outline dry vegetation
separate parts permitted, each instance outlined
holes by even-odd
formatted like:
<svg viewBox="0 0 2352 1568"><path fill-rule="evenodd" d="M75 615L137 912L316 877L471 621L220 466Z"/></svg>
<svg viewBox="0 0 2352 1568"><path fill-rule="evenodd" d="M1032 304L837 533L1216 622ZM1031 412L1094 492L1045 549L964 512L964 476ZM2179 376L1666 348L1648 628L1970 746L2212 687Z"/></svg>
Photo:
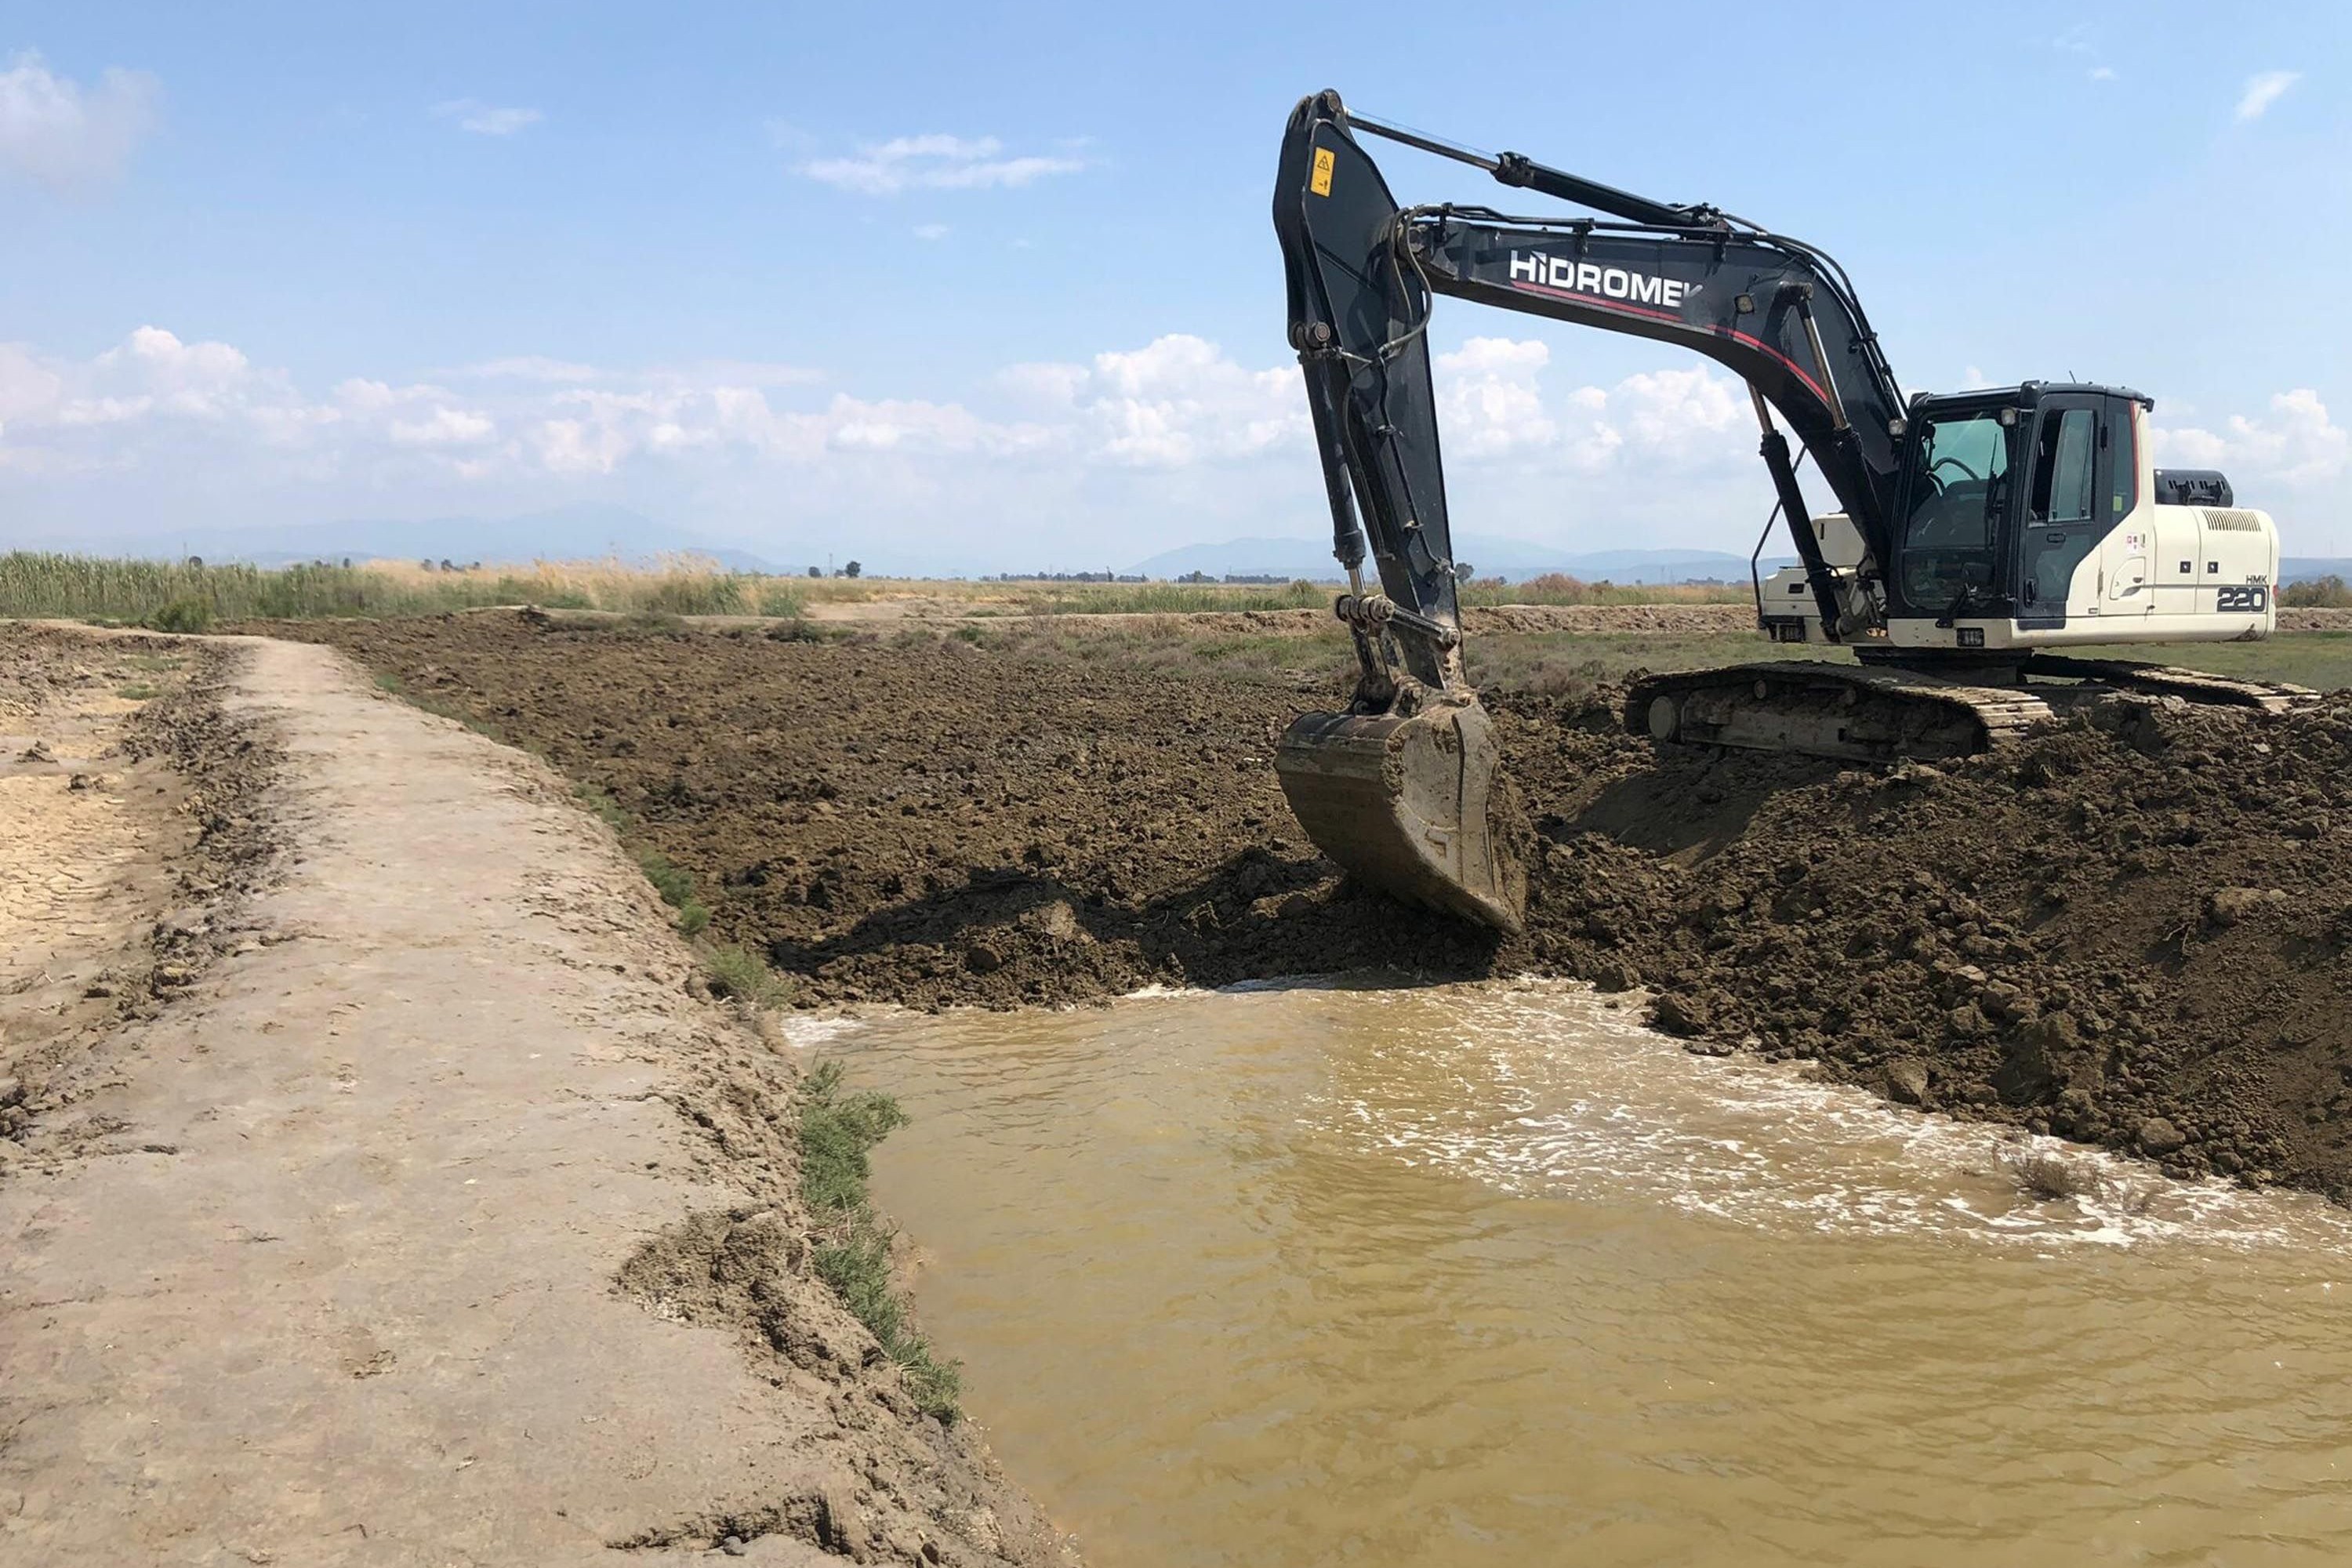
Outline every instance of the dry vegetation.
<svg viewBox="0 0 2352 1568"><path fill-rule="evenodd" d="M918 603L932 614L981 617L1075 614L1173 614L1312 608L1325 605L1337 590L1332 583L1222 584L790 577L734 571L702 557L678 556L646 566L613 560L446 567L409 562L313 563L270 568L236 563L111 560L49 553L0 554L0 617L59 617L197 632L217 622L433 614L499 605L662 615L792 616L821 606ZM1746 598L1745 585L1630 586L1585 582L1553 573L1518 584L1476 580L1463 590L1465 605L1723 604Z"/></svg>
<svg viewBox="0 0 2352 1568"><path fill-rule="evenodd" d="M0 556L0 616L72 618L184 631L202 631L215 621L380 616L439 613L500 605L679 615L720 614L794 615L803 606L799 581L730 571L707 561L684 556L646 569L611 561L445 570L408 563L304 563L271 569L241 564L100 559L47 553L16 552Z"/></svg>

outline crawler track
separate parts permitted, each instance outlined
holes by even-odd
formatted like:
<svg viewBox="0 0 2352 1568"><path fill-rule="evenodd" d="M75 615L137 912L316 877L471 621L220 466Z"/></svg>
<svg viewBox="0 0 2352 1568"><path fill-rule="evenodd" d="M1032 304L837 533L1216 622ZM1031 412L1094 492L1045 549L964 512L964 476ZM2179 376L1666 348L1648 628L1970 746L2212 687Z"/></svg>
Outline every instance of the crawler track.
<svg viewBox="0 0 2352 1568"><path fill-rule="evenodd" d="M1914 668L1811 661L1780 661L1646 678L1630 688L1623 715L1628 731L1659 740L1882 763L1976 754L2016 741L2036 723L2120 693L2175 699L2196 705L2283 712L2318 701L2318 693L2291 684L2226 678L2153 664L2035 655L2018 667L2011 684L1975 684Z"/></svg>

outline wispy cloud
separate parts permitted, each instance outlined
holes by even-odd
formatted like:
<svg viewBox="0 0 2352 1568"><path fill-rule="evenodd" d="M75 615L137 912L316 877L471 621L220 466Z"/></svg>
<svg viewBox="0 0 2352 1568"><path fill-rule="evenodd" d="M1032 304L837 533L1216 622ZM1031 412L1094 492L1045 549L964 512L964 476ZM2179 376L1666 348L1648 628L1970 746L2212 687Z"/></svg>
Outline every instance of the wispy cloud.
<svg viewBox="0 0 2352 1568"><path fill-rule="evenodd" d="M2116 73L2111 67L2100 66L2089 69L2088 78L2094 81L2111 81L2116 79Z"/></svg>
<svg viewBox="0 0 2352 1568"><path fill-rule="evenodd" d="M581 383L596 379L600 374L594 366L539 355L525 355L497 359L466 367L464 374L483 378L554 383Z"/></svg>
<svg viewBox="0 0 2352 1568"><path fill-rule="evenodd" d="M0 77L0 166L60 193L77 190L120 177L136 146L152 126L161 88L149 73L109 68L92 89L51 71L41 55L29 51L13 56Z"/></svg>
<svg viewBox="0 0 2352 1568"><path fill-rule="evenodd" d="M949 226L937 223L928 223L916 226L911 231L916 238L928 242L933 242L945 238L950 231Z"/></svg>
<svg viewBox="0 0 2352 1568"><path fill-rule="evenodd" d="M545 118L540 110L529 108L490 106L470 99L446 101L433 106L432 112L436 117L455 121L461 130L473 133L506 137L541 121Z"/></svg>
<svg viewBox="0 0 2352 1568"><path fill-rule="evenodd" d="M1077 173L1087 165L1077 157L1033 155L1005 156L1003 143L995 137L965 138L941 133L897 138L860 147L855 156L805 159L796 166L802 175L843 189L876 195L895 195L909 190L1019 188L1048 176Z"/></svg>
<svg viewBox="0 0 2352 1568"><path fill-rule="evenodd" d="M2236 118L2242 121L2252 121L2260 117L2301 79L2300 71L2274 70L2260 73L2249 79L2235 109Z"/></svg>

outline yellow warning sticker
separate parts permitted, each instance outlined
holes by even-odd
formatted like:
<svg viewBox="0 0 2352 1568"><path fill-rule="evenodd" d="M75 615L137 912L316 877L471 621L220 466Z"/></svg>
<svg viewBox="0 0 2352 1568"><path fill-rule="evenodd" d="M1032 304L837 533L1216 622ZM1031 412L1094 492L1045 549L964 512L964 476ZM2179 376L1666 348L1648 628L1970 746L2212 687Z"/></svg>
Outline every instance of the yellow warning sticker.
<svg viewBox="0 0 2352 1568"><path fill-rule="evenodd" d="M1328 148L1319 148L1315 152L1310 185L1311 192L1317 195L1328 197L1330 194L1335 159L1335 153Z"/></svg>

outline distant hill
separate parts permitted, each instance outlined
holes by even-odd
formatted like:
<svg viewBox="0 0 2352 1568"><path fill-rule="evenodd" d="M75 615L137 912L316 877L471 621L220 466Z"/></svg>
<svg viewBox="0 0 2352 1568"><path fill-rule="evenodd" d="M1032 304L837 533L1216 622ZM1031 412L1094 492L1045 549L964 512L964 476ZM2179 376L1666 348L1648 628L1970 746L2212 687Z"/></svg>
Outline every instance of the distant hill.
<svg viewBox="0 0 2352 1568"><path fill-rule="evenodd" d="M1633 583L1670 583L1708 579L1744 581L1749 571L1748 558L1726 552L1697 550L1624 550L1575 552L1511 539L1466 533L1456 540L1455 553L1482 577L1504 576L1517 581L1545 573L1559 573L1585 579ZM1248 538L1188 546L1154 555L1128 569L1134 575L1171 579L1199 571L1213 576L1256 575L1329 581L1340 575L1326 540ZM1776 558L1766 561L1768 570L1780 563Z"/></svg>
<svg viewBox="0 0 2352 1568"><path fill-rule="evenodd" d="M2282 556L2280 566L2280 580L2282 584L2292 584L2332 575L2352 582L2352 558L2299 557Z"/></svg>

